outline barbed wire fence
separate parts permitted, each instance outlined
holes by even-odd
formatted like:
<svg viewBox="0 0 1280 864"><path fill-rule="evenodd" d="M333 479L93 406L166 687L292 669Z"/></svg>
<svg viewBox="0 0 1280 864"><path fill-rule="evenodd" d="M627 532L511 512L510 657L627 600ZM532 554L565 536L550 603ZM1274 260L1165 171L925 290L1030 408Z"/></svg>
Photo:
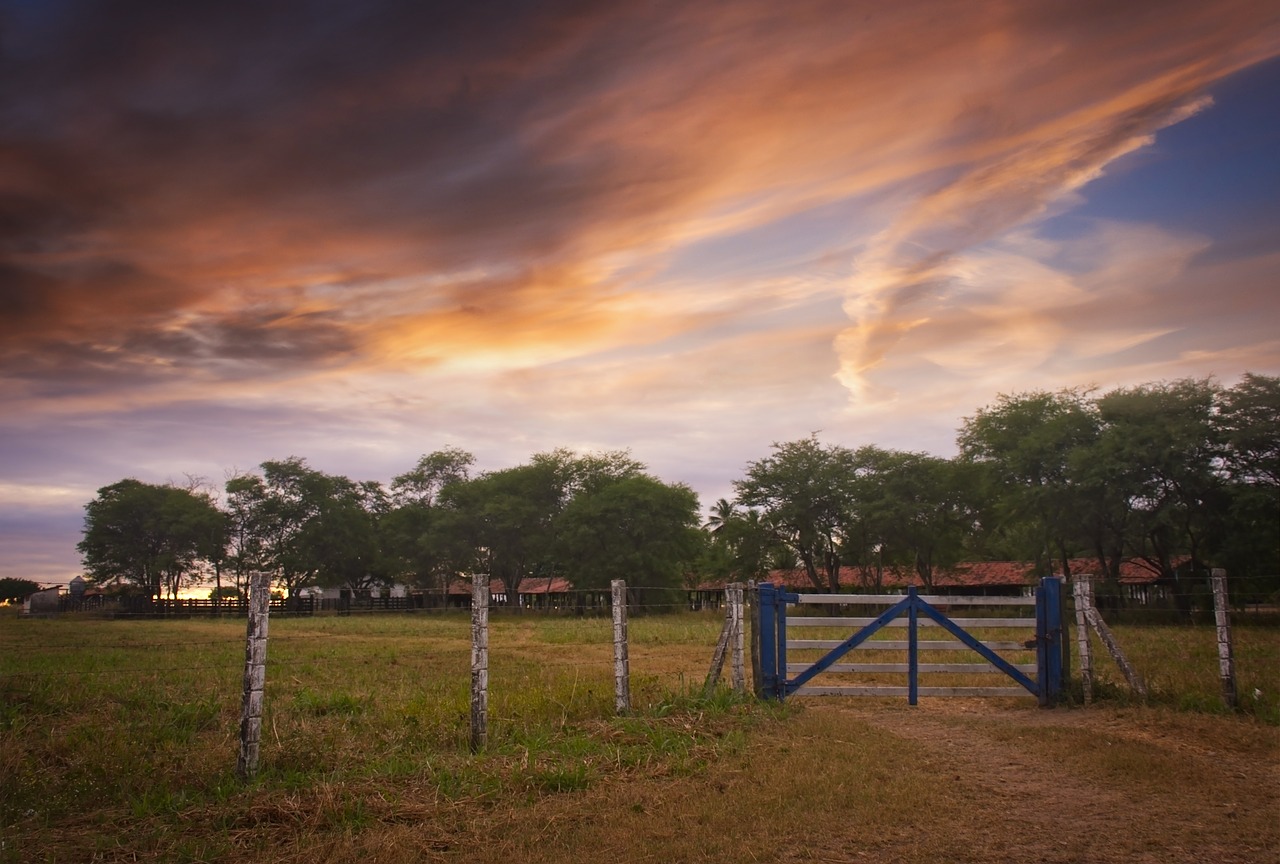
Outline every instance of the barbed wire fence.
<svg viewBox="0 0 1280 864"><path fill-rule="evenodd" d="M1229 578L1225 570L1213 569L1206 579L1192 579L1128 589L1112 580L1089 574L1073 576L1071 587L1074 650L1082 700L1086 705L1104 698L1172 705L1179 708L1217 712L1247 711L1273 723L1280 722L1280 640L1276 639L1280 610L1267 607L1233 607L1230 601Z"/></svg>
<svg viewBox="0 0 1280 864"><path fill-rule="evenodd" d="M86 651L85 639L23 646L23 654L0 664L0 695L16 705L30 701L23 692L52 686L56 690L77 679L105 677L106 702L120 706L135 700L124 693L153 686L165 694L149 697L158 704L173 705L193 690L224 693L217 701L226 702L234 680L240 683L236 773L247 781L257 774L264 747L263 719L282 679L291 682L292 689L303 693L323 686L308 679L326 639L341 639L345 647L361 639L360 628L351 629L352 609L318 617L282 616L302 627L307 621L336 627L331 636L295 635L279 631L268 634L268 619L278 614L279 604L272 604L266 579L254 582L246 611L245 638L183 638L182 627L194 632L225 631L230 621L202 615L109 619L69 615L76 627L113 628L113 639L96 651ZM630 668L634 659L643 671L648 655L632 652L627 613L654 620L690 608L689 599L667 589L628 586L621 582L611 587L613 600L603 608L596 602L599 592L582 592L582 602L571 595L556 608L532 609L492 604L486 582L477 579L470 610L452 608L417 609L400 617L412 642L413 621L423 616L460 623L463 615L471 614L471 668L469 742L472 752L483 751L489 736L489 640L490 612L505 626L552 617L580 619L573 641L538 655L539 668L573 669L575 687L580 669L589 678L607 669L599 652L582 650L584 639L613 649L614 714L625 715L632 710ZM711 615L705 615L691 643L687 637L681 647L687 657L680 674L695 675L712 653ZM150 622L164 622L172 639L146 638L158 631L134 629ZM139 716L132 737L142 743L151 729L151 722ZM386 622L393 619L383 611L370 609L366 615ZM611 636L604 626L607 614L613 619ZM115 728L128 736L130 720ZM238 646L243 646L242 663L235 660ZM188 687L172 684L183 678ZM378 683L366 681L375 691Z"/></svg>
<svg viewBox="0 0 1280 864"><path fill-rule="evenodd" d="M484 661L499 663L499 677L478 676L473 642L470 689L454 652L442 659L439 673L460 696L471 696L482 683L485 696L467 723L468 741L477 753L487 747L491 722L509 725L520 720L520 706L510 690L539 686L539 677L510 671L529 647L511 641L511 623L565 619L570 635L537 645L536 667L546 676L571 669L571 694L555 697L567 703L580 696L579 681L588 689L607 686L611 668L615 716L635 710L633 673L641 672L642 688L657 689L646 670L662 668L664 685L676 675L689 678L689 692L706 698L716 687L728 661L731 690L743 694L748 686L744 655L753 591L731 584L715 598L626 585L611 588L609 604L598 604L599 591L540 609L472 600L471 609L439 608L404 610L349 610L292 621L291 627L313 622L309 632L273 631L267 657L267 628L250 625L244 637L222 636L228 623L203 625L193 617L185 639L186 619L161 618L172 625L170 639L152 638L153 631L119 623L114 642L91 653L70 629L59 630L66 640L36 645L16 639L0 641L0 688L5 716L19 719L34 690L75 693L78 680L101 676L113 681L112 702L123 705L155 698L171 714L184 716L182 699L198 694L188 708L206 724L223 722L232 692L241 706L238 769L247 778L257 771L251 719L256 708L259 727L256 749L281 745L279 732L264 736L263 718L272 715L267 700L277 693L292 693L292 701L275 705L275 713L334 710L317 695L325 686L324 665L365 650L371 672L358 682L376 701L381 679L374 674L379 663L397 663L384 638L361 633L352 617L403 622L394 632L406 640L396 651L412 650L424 620L448 621L443 638L465 644L468 614L485 609L485 632L497 622L502 639L483 646ZM1162 597L1116 604L1103 580L1081 576L1075 583L1074 638L1078 676L1086 701L1145 701L1207 711L1243 710L1280 723L1280 683L1275 614L1228 608L1225 574L1218 574L1211 594L1196 586L1166 589ZM636 639L636 628L696 607L695 622L676 635L677 653L667 632ZM159 696L130 695L154 683L168 688ZM608 713L599 690L591 710ZM498 695L498 716L491 713L490 688ZM1123 655L1133 674L1106 656ZM255 640L264 651L253 672ZM169 685L180 676L194 680L186 686ZM81 618L76 623L91 626L110 623ZM1107 645L1101 627L1109 632L1117 651ZM1208 597L1218 597L1217 609L1204 606ZM1205 669L1216 673L1207 689Z"/></svg>

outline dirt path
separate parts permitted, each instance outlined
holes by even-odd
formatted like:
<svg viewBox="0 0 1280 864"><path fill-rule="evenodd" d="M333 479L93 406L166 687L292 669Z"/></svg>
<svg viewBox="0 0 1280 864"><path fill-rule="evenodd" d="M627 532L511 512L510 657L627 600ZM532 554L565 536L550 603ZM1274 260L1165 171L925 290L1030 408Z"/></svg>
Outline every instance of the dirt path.
<svg viewBox="0 0 1280 864"><path fill-rule="evenodd" d="M917 765L950 787L953 805L911 822L915 843L890 842L874 850L879 860L927 860L936 851L955 861L1234 862L1280 862L1280 771L1276 729L1241 723L1234 735L1221 736L1223 718L1178 716L1146 711L1011 710L987 701L934 700L913 709L872 706L851 700L812 702L808 711L869 726L918 749ZM802 853L799 860L858 861L838 842ZM918 855L921 842L931 851Z"/></svg>
<svg viewBox="0 0 1280 864"><path fill-rule="evenodd" d="M986 700L927 700L913 708L899 702L815 698L725 739L722 748L677 771L669 759L619 772L579 791L466 802L405 798L363 828L299 836L282 846L273 838L269 857L251 849L240 861L282 860L322 864L577 864L583 862L678 864L737 862L862 864L1280 864L1280 730L1240 717L1220 717L1147 709L1051 710Z"/></svg>
<svg viewBox="0 0 1280 864"><path fill-rule="evenodd" d="M914 708L895 702L812 698L797 712L752 735L746 747L692 776L607 783L579 795L544 798L522 813L519 823L486 821L472 830L504 841L478 855L474 845L455 860L560 864L564 862L825 862L831 864L958 862L976 864L1095 862L1099 864L1280 864L1280 734L1250 720L1135 709L1051 711L990 701L928 700Z"/></svg>

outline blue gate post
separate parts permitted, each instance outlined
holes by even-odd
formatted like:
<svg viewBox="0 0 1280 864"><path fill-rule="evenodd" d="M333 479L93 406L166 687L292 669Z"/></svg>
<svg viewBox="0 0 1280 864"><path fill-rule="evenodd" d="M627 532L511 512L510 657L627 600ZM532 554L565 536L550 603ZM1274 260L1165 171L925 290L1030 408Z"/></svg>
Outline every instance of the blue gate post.
<svg viewBox="0 0 1280 864"><path fill-rule="evenodd" d="M908 697L909 705L914 706L918 704L918 612L917 589L913 587L908 587Z"/></svg>
<svg viewBox="0 0 1280 864"><path fill-rule="evenodd" d="M1060 701L1064 688L1062 654L1063 633L1062 629L1061 580L1056 577L1043 577L1036 594L1036 608L1037 684L1039 703L1043 708L1053 705Z"/></svg>
<svg viewBox="0 0 1280 864"><path fill-rule="evenodd" d="M792 602L798 602L798 596L780 589L775 596L776 619L777 625L777 659L776 663L778 671L777 688L777 698L781 701L786 697L788 673L787 660L787 603Z"/></svg>
<svg viewBox="0 0 1280 864"><path fill-rule="evenodd" d="M777 593L773 584L763 583L758 586L759 621L760 631L759 637L761 669L763 681L763 693L766 699L779 698L777 635Z"/></svg>

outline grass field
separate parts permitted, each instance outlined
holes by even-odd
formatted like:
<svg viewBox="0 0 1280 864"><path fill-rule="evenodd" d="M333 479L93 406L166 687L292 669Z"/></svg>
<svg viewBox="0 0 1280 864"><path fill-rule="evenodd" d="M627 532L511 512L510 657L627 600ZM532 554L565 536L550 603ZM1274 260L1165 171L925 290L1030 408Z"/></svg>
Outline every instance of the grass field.
<svg viewBox="0 0 1280 864"><path fill-rule="evenodd" d="M413 861L728 860L1009 860L1280 861L1280 771L1275 694L1280 685L1280 630L1237 628L1242 690L1263 692L1244 715L1216 716L1218 686L1212 629L1136 627L1116 631L1153 688L1153 706L1135 706L1108 672L1100 689L1103 702L1088 710L1038 710L1032 700L930 700L912 710L900 700L799 700L782 707L741 700L722 690L709 701L696 697L722 620L711 613L633 618L630 625L634 715L613 717L611 627L607 619L496 617L491 626L490 746L473 756L468 746L469 619L462 614L281 618L271 621L261 775L247 786L234 778L245 622L232 620L0 620L0 861Z"/></svg>

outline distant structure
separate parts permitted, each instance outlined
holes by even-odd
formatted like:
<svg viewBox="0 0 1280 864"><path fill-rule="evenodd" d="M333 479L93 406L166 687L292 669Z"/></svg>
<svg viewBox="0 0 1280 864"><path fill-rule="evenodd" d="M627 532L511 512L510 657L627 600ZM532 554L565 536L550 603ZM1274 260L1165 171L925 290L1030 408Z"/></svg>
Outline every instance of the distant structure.
<svg viewBox="0 0 1280 864"><path fill-rule="evenodd" d="M54 587L30 594L23 602L23 614L28 615L53 615L59 613L60 593L60 588Z"/></svg>

